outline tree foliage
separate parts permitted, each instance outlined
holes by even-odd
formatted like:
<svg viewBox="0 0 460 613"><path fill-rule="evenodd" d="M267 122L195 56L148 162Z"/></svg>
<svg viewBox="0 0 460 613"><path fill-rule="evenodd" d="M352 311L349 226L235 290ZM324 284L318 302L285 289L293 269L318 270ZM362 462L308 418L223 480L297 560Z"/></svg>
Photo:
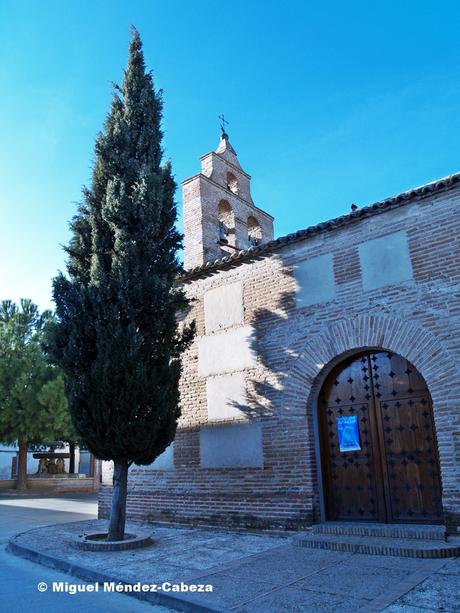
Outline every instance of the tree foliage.
<svg viewBox="0 0 460 613"><path fill-rule="evenodd" d="M139 34L134 30L130 46L129 60L122 86L116 87L110 111L96 143L91 186L83 191L83 202L71 223L72 237L66 250L68 254L67 274L60 274L54 281L54 296L59 323L54 336L54 356L65 372L66 386L74 425L89 449L96 457L129 465L151 463L173 440L180 411L178 385L181 368L180 355L191 340L194 331L190 327L178 334L177 313L187 306L185 294L174 282L181 268L177 255L182 239L176 228L175 184L169 163L162 164L161 130L162 104L161 92L155 92L151 73L146 72Z"/></svg>
<svg viewBox="0 0 460 613"><path fill-rule="evenodd" d="M22 437L30 442L59 439L68 440L75 436L70 420L67 400L65 395L63 375L58 367L50 363L44 350L47 331L54 318L49 310L40 314L37 307L31 300L22 299L19 307L10 301L3 301L0 306L0 441L9 445Z"/></svg>

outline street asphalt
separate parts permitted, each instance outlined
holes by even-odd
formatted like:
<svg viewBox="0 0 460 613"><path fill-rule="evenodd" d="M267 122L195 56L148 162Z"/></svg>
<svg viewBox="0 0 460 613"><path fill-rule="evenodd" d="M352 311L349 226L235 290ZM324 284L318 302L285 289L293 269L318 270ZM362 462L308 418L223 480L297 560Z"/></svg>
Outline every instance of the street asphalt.
<svg viewBox="0 0 460 613"><path fill-rule="evenodd" d="M170 609L144 603L126 595L117 593L81 593L73 594L52 592L50 588L54 582L65 582L81 585L85 582L5 552L9 537L39 526L93 519L97 516L97 501L94 495L86 495L67 497L47 497L19 496L11 494L0 494L0 611L10 611L16 613L42 613L46 611L65 611L71 613L118 613L135 613L139 612L170 613ZM38 589L38 583L47 583L48 589L42 593Z"/></svg>

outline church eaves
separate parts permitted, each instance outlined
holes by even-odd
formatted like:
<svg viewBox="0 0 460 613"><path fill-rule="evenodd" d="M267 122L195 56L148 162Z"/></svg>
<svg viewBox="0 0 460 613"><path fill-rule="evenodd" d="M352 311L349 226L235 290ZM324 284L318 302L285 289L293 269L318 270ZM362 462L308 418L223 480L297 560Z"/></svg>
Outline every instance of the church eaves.
<svg viewBox="0 0 460 613"><path fill-rule="evenodd" d="M290 244L300 241L315 235L358 222L363 219L406 205L413 201L448 190L460 181L460 171L440 179L406 191L356 210L351 213L306 228L260 245L239 251L227 257L215 260L186 271L177 278L181 281L186 281L195 277L233 264L240 261L263 256Z"/></svg>

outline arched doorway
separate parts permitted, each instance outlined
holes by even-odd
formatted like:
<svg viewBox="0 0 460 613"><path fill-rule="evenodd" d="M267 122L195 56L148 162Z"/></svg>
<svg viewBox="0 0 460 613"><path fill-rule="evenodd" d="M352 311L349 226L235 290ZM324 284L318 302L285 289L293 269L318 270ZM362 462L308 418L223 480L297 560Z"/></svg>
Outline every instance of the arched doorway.
<svg viewBox="0 0 460 613"><path fill-rule="evenodd" d="M428 523L442 522L441 480L430 393L424 380L413 365L399 355L384 351L374 351L350 357L334 368L324 383L319 396L318 411L326 518L332 520Z"/></svg>

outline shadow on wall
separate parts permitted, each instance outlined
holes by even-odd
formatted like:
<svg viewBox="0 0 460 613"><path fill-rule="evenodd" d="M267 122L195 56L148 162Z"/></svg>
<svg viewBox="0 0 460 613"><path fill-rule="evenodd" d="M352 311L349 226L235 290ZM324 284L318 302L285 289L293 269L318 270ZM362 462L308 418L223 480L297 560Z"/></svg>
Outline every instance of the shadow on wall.
<svg viewBox="0 0 460 613"><path fill-rule="evenodd" d="M241 412L246 419L253 421L268 419L275 417L279 408L284 406L285 400L286 381L293 361L296 356L290 349L286 332L287 325L294 315L296 295L295 289L287 289L280 292L276 299L271 295L266 296L267 306L255 310L249 322L251 329L249 340L250 351L255 358L256 364L254 368L248 370L252 374L246 377L246 396L244 402L231 401L231 406ZM279 280L276 287L295 288L292 270L283 267L279 272Z"/></svg>
<svg viewBox="0 0 460 613"><path fill-rule="evenodd" d="M230 317L235 319L234 324L226 328L219 327L219 309L223 304L213 298L207 305L212 308L213 317L207 321L207 334L203 338L220 343L213 346L206 359L209 372L199 374L205 382L208 414L197 424L178 427L173 450L169 448L154 464L139 470L171 470L197 466L204 468L257 468L266 467L273 462L263 454L264 443L271 439L262 432L261 422L272 422L274 429L281 413L291 417L290 400L286 394L286 381L297 356L288 346L292 343L293 325L292 320L295 313L296 297L296 285L291 267L287 267L279 256L272 256L269 271L273 263L277 269L276 289L279 295L268 292L256 295L265 284L261 276L254 281L246 280L244 307L252 314L249 320L243 321L243 298L241 281L226 287L225 298L230 302L241 304L241 308L230 309ZM225 367L215 368L220 353L239 351L245 354L245 362L224 358ZM189 321L193 314L193 303L182 313L180 319ZM264 305L252 311L251 303ZM246 266L254 265L259 258L255 257ZM302 416L306 414L306 398ZM194 407L183 407L185 412ZM220 273L209 272L209 276ZM300 415L297 409L296 418Z"/></svg>

